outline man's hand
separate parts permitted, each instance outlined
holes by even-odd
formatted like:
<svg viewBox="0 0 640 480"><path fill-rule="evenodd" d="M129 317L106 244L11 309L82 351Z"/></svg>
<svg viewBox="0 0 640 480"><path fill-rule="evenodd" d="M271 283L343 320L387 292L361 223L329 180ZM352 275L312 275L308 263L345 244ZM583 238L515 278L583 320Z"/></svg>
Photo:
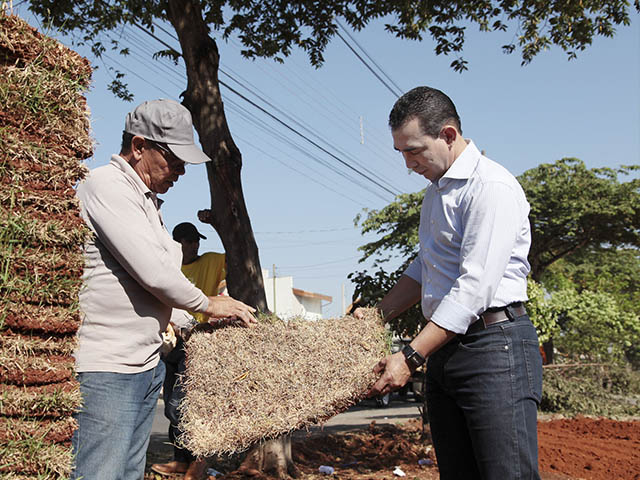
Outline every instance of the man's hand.
<svg viewBox="0 0 640 480"><path fill-rule="evenodd" d="M354 318L361 320L364 319L364 308L362 307L357 307L353 313Z"/></svg>
<svg viewBox="0 0 640 480"><path fill-rule="evenodd" d="M256 310L256 309L228 296L209 296L209 305L206 314L213 318L233 318L239 320L242 326L248 327L257 323L257 321L253 314Z"/></svg>
<svg viewBox="0 0 640 480"><path fill-rule="evenodd" d="M401 351L382 359L374 368L374 373L378 374L383 373L366 395L370 397L382 395L401 388L407 383L411 375L411 372Z"/></svg>

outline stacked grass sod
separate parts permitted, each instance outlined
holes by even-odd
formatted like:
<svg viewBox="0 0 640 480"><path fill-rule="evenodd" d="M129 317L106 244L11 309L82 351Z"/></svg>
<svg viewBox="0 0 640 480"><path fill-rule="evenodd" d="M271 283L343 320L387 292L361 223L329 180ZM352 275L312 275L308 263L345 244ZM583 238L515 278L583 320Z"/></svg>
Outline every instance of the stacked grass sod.
<svg viewBox="0 0 640 480"><path fill-rule="evenodd" d="M89 136L89 120L86 102L82 94L90 83L91 69L88 61L52 39L40 34L20 18L0 13L0 346L0 478L68 478L71 465L71 437L76 426L71 415L82 403L78 386L74 379L72 353L79 324L78 298L83 264L82 247L89 233L81 219L73 187L87 173L82 161L92 155L93 143Z"/></svg>
<svg viewBox="0 0 640 480"><path fill-rule="evenodd" d="M376 311L370 308L362 321L350 316L311 322L299 319L286 322L264 317L255 328L222 328L209 333L194 333L186 344L187 366L185 380L186 396L181 406L184 435L179 441L199 456L230 454L247 449L257 442L270 439L324 421L351 406L364 396L376 378L372 371L377 362L390 351L390 337Z"/></svg>

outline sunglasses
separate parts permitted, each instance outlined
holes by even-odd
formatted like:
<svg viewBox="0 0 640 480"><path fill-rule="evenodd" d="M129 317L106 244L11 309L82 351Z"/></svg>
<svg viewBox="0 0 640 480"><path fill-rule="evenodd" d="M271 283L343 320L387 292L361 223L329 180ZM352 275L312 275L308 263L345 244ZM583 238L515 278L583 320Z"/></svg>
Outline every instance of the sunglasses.
<svg viewBox="0 0 640 480"><path fill-rule="evenodd" d="M185 162L180 159L172 152L165 146L161 144L154 141L148 141L151 143L161 152L162 152L163 156L172 168L176 169L185 167Z"/></svg>

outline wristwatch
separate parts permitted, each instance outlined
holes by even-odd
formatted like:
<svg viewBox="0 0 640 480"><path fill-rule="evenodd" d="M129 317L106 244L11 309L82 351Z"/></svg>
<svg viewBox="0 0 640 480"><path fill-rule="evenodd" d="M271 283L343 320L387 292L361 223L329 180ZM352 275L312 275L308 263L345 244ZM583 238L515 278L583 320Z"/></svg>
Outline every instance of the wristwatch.
<svg viewBox="0 0 640 480"><path fill-rule="evenodd" d="M406 345L402 350L404 356L407 363L412 370L416 369L423 365L427 360L419 353L413 349L410 345Z"/></svg>

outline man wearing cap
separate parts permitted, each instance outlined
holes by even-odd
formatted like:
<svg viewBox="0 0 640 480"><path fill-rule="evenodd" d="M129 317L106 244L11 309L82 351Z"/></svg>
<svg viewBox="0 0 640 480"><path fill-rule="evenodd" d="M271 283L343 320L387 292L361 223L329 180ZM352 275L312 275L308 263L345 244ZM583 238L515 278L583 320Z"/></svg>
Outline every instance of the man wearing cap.
<svg viewBox="0 0 640 480"><path fill-rule="evenodd" d="M164 476L179 473L185 473L185 480L192 480L203 478L207 465L205 459L198 459L188 450L180 446L176 440L183 433L179 426L179 406L184 397L184 392L179 379L185 372L185 358L184 343L186 335L179 334L185 329L175 328L178 332L176 346L163 357L166 371L163 388L164 412L170 423L168 431L170 443L174 446L174 460L166 463L152 465L151 470ZM172 232L173 239L181 244L182 250L182 273L207 295L214 296L218 294L218 289L225 276L225 254L210 251L199 256L200 239L206 239L192 223L184 222L177 225ZM191 312L199 324L207 321L207 317L200 313ZM171 325L167 328L174 329Z"/></svg>
<svg viewBox="0 0 640 480"><path fill-rule="evenodd" d="M79 425L72 438L74 462L71 478L99 480L114 479L140 480L144 474L146 452L158 396L164 376L164 364L159 361L159 349L174 308L202 313L214 318L234 317L247 327L255 322L254 309L230 297L208 297L185 277L180 270L181 249L166 230L160 213L157 195L167 192L185 171L185 163L202 163L210 159L194 144L191 115L186 108L173 100L157 100L144 103L127 115L120 154L113 155L109 164L92 170L77 190L82 216L92 233L85 246L84 285L79 297L82 322L78 334L78 346L74 354L83 407L74 415Z"/></svg>

